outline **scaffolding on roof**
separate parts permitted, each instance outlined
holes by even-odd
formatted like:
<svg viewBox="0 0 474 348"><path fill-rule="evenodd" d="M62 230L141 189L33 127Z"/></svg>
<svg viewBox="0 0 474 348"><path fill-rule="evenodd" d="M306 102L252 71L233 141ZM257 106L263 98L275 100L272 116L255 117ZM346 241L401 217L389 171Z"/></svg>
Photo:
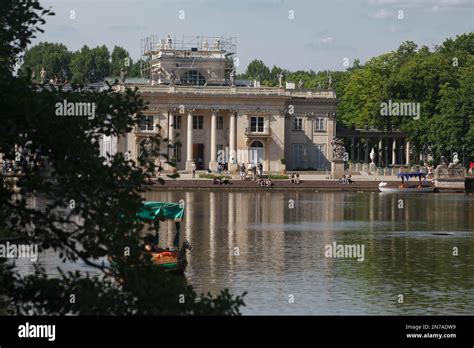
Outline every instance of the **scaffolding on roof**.
<svg viewBox="0 0 474 348"><path fill-rule="evenodd" d="M176 58L192 60L191 67L196 63L197 71L199 75L199 61L203 59L219 59L227 77L234 66L234 58L236 55L236 37L212 36L202 36L204 35L191 36L183 35L181 39L177 40L175 35L172 39L169 34L164 40L155 35L151 35L141 40L141 61L140 68L142 77L147 79L151 84L154 79L154 75L157 69L154 62L163 57L170 56ZM189 69L189 66L177 66L176 70L185 69Z"/></svg>

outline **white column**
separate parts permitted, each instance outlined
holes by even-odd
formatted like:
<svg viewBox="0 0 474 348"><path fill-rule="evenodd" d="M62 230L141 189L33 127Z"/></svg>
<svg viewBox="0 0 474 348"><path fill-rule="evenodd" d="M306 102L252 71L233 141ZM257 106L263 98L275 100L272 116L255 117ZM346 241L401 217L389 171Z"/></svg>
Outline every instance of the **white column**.
<svg viewBox="0 0 474 348"><path fill-rule="evenodd" d="M191 170L191 166L193 162L193 152L192 154L193 146L193 119L192 110L188 110L187 125L187 153L186 170Z"/></svg>
<svg viewBox="0 0 474 348"><path fill-rule="evenodd" d="M230 127L229 141L230 153L229 166L229 170L234 167L234 165L236 162L236 118L237 110L231 110L230 113Z"/></svg>
<svg viewBox="0 0 474 348"><path fill-rule="evenodd" d="M410 165L410 143L407 139L405 143L406 155L406 165Z"/></svg>
<svg viewBox="0 0 474 348"><path fill-rule="evenodd" d="M211 155L210 157L211 159L209 163L209 167L212 171L217 170L217 147L216 140L217 134L216 136L217 122L217 114L218 110L216 109L211 109Z"/></svg>
<svg viewBox="0 0 474 348"><path fill-rule="evenodd" d="M168 112L169 116L168 125L168 138L169 144L173 144L174 142L174 138L175 134L174 129L174 116L172 110L169 110Z"/></svg>
<svg viewBox="0 0 474 348"><path fill-rule="evenodd" d="M396 165L397 150L396 143L396 138L394 138L392 144L392 165Z"/></svg>

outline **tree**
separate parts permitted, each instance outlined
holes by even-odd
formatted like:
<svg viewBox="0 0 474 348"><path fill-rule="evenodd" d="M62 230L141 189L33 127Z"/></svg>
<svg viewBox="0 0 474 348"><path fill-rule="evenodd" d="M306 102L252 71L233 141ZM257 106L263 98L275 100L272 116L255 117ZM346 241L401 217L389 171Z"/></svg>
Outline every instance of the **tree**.
<svg viewBox="0 0 474 348"><path fill-rule="evenodd" d="M351 71L346 84L342 89L344 94L340 97L341 102L338 106L338 119L347 126L370 127L391 127L390 119L380 117L380 104L387 99L386 84L394 69L395 63L395 57L393 53L389 53L373 58L367 62L364 67Z"/></svg>
<svg viewBox="0 0 474 348"><path fill-rule="evenodd" d="M128 51L123 48L119 46L114 46L111 57L111 72L110 70L111 75L116 77L120 76L122 70L129 71L132 64L131 58L130 57Z"/></svg>
<svg viewBox="0 0 474 348"><path fill-rule="evenodd" d="M255 59L248 64L245 74L245 78L254 80L253 79L262 81L266 80L270 80L270 71L268 67L260 60Z"/></svg>
<svg viewBox="0 0 474 348"><path fill-rule="evenodd" d="M72 82L74 83L85 84L91 82L95 82L95 68L94 57L92 52L86 44L81 49L75 52L72 57L71 62Z"/></svg>
<svg viewBox="0 0 474 348"><path fill-rule="evenodd" d="M94 48L91 53L92 53L94 64L94 79L97 83L97 81L103 81L105 77L108 77L110 73L111 67L110 57L110 53L108 49L104 44L102 46Z"/></svg>
<svg viewBox="0 0 474 348"><path fill-rule="evenodd" d="M142 201L139 193L146 188L148 180L154 171L154 163L141 156L138 164L117 153L108 165L104 165L104 159L99 156L98 141L102 134L116 136L128 132L136 125L146 106L134 89L119 94L107 89L101 92L67 91L43 87L31 82L31 75L14 76L14 66L43 20L40 16L51 14L35 0L7 1L0 5L0 15L4 24L0 29L0 91L2 98L0 133L0 152L12 157L16 153L50 163L51 173L46 176L39 165L29 166L23 157L19 163L23 174L17 183L21 194L14 196L12 186L0 175L0 220L5 228L39 246L40 250L53 249L62 260L72 262L82 260L99 274L92 274L79 271L61 273L59 278L48 277L42 267L36 265L34 273L25 276L19 275L13 266L0 257L0 300L8 300L10 314L92 314L124 315L139 314L239 314L239 308L244 305L241 297L235 297L224 290L217 296L196 294L192 288L169 276L152 264L149 255L143 252L143 244L138 235L143 225L134 219ZM95 117L56 117L55 103L64 101L96 104ZM87 70L80 70L91 65L89 50L84 46L76 63L81 74L87 75ZM33 209L27 203L29 197L45 197L46 205L44 210ZM108 256L115 262L103 264L99 259ZM185 304L178 301L180 293L185 296ZM161 139L157 136L151 139L158 145ZM71 293L75 295L76 301L70 302ZM124 253L125 248L129 248L130 256ZM73 216L82 218L79 223Z"/></svg>
<svg viewBox="0 0 474 348"><path fill-rule="evenodd" d="M67 80L71 77L69 65L71 60L71 54L63 44L55 43L40 42L40 43L25 51L24 62L21 70L25 74L28 69L32 70L37 81L39 81L41 68L44 68L47 73L46 79L52 79L56 77L62 80Z"/></svg>
<svg viewBox="0 0 474 348"><path fill-rule="evenodd" d="M141 64L145 63L140 59L139 60L131 65L130 71L129 73L129 77L142 77L141 70Z"/></svg>

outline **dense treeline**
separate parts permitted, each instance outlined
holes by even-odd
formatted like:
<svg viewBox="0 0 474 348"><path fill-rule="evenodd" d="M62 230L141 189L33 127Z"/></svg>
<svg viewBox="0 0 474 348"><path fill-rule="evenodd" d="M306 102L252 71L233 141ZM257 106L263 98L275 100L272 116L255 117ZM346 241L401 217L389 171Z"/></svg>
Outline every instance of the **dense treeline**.
<svg viewBox="0 0 474 348"><path fill-rule="evenodd" d="M472 159L474 155L474 111L473 107L474 93L474 33L470 32L447 40L432 50L425 46L420 48L412 41L403 42L397 50L372 58L363 65L357 60L345 71L322 72L306 71L291 72L275 66L271 70L260 60L252 61L240 78L257 79L265 85L273 86L278 85L278 74L283 70L286 80L294 82L305 88L328 88L329 75L339 100L338 109L338 121L347 127L385 129L389 130L398 129L407 133L414 151L432 154L436 162L442 155L450 159L453 151ZM420 106L420 115L399 115L383 116L381 112L382 103L408 103Z"/></svg>
<svg viewBox="0 0 474 348"><path fill-rule="evenodd" d="M85 44L80 50L73 52L69 51L64 44L42 42L25 51L24 62L21 72L26 73L30 68L33 74L33 78L39 81L41 69L44 68L46 72L46 81L59 79L58 80L64 82L66 81L78 84L82 84L103 81L104 78L110 76L116 77L120 76L121 70L126 71L129 77L140 77L140 60L134 63L129 54L125 49L119 46L115 46L111 54L108 48L104 45L94 48L90 48Z"/></svg>

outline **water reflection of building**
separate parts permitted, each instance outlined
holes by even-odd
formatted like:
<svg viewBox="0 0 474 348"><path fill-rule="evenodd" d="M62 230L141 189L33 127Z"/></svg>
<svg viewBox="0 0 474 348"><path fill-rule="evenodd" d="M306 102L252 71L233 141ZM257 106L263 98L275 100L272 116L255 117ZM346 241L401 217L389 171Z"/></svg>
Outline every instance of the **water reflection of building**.
<svg viewBox="0 0 474 348"><path fill-rule="evenodd" d="M408 267L411 253L419 247L416 236L420 232L429 233L451 228L466 229L473 224L474 201L467 196L441 196L435 199L435 195L427 197L404 197L402 209L399 196L374 193L354 193L262 192L205 191L187 192L175 191L171 192L151 192L146 194L147 200L185 201L186 207L185 222L182 236L191 242L193 249L189 255L190 268L188 274L190 281L207 290L216 290L233 285L238 286L243 277L257 276L260 282L274 282L283 284L292 273L301 271L318 272L325 280L328 297L332 286L337 286L336 267L341 267L348 272L351 267L348 263L336 263L324 257L324 246L335 241L340 242L361 243L365 245L366 258L375 257ZM166 241L171 245L174 231L170 227ZM289 200L294 200L294 208L289 208Z"/></svg>

